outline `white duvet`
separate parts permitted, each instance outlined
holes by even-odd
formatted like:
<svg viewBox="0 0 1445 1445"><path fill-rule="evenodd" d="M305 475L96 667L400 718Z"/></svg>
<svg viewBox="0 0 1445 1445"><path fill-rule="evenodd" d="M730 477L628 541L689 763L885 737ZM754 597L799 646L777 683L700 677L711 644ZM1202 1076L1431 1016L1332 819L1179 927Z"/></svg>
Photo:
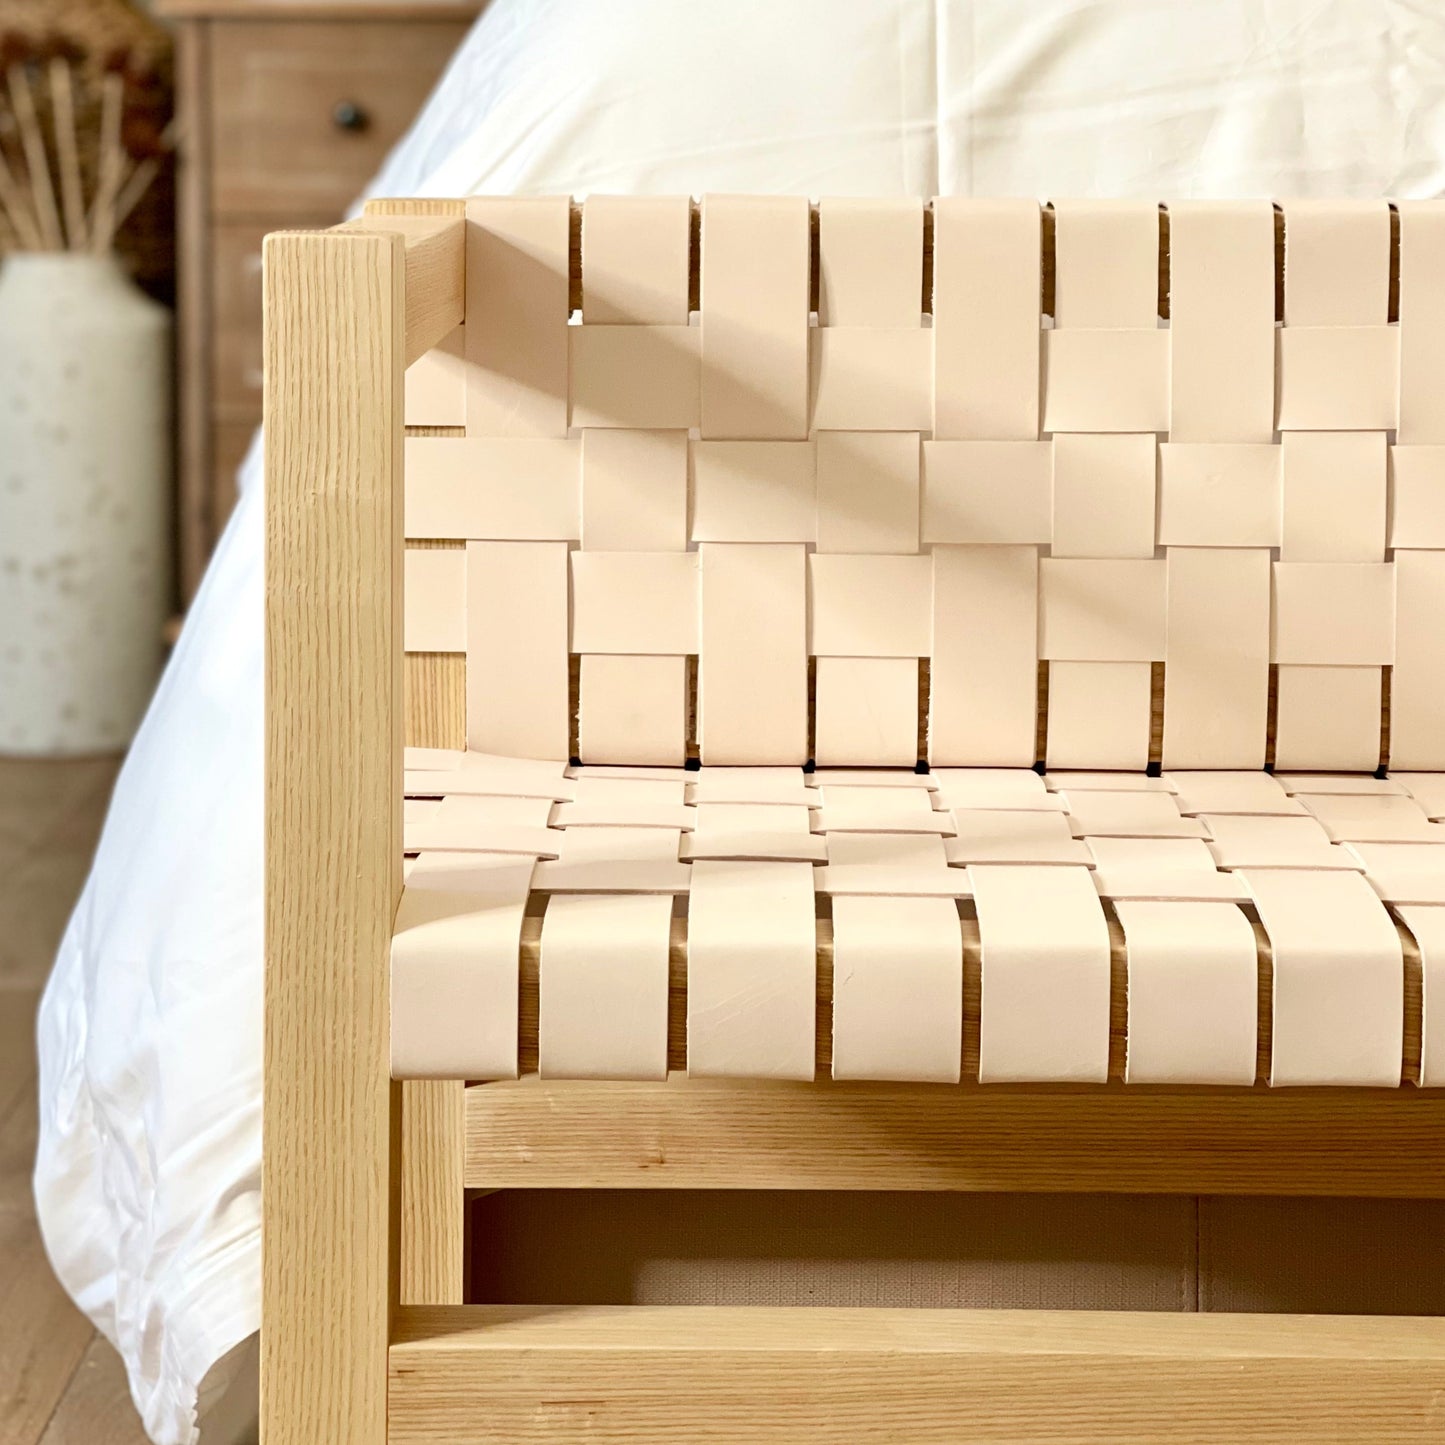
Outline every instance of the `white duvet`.
<svg viewBox="0 0 1445 1445"><path fill-rule="evenodd" d="M779 191L806 193L1085 195L1435 195L1445 190L1445 13L1430 0L716 0L493 0L429 104L372 187L379 194ZM148 1431L162 1445L196 1440L198 1393L219 1394L258 1327L262 853L262 496L254 451L240 502L120 780L92 874L65 936L40 1014L41 1140L34 1181L41 1224L58 1275L123 1356Z"/></svg>

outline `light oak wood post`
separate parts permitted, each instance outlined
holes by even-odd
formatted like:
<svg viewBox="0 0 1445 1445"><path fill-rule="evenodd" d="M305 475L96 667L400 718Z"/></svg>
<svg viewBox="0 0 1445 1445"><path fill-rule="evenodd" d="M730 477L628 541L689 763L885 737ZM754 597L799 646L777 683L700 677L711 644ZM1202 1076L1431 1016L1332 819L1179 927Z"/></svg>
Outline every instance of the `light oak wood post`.
<svg viewBox="0 0 1445 1445"><path fill-rule="evenodd" d="M464 1085L459 1081L414 1081L403 1084L403 1136L401 1170L401 1225L400 1300L405 1305L460 1305L464 1298L465 1239L465 1114Z"/></svg>
<svg viewBox="0 0 1445 1445"><path fill-rule="evenodd" d="M387 1431L386 1368L389 1323L397 1292L398 1096L389 1079L388 951L401 880L401 560L402 386L405 352L404 242L393 234L330 233L272 235L265 247L267 567L267 810L261 1431L267 1445L383 1445Z"/></svg>

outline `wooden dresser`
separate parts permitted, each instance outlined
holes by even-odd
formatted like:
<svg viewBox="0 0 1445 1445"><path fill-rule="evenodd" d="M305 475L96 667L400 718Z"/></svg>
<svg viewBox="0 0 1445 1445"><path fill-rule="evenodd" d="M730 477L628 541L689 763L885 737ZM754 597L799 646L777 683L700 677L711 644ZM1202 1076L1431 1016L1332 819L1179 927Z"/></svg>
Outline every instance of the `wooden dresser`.
<svg viewBox="0 0 1445 1445"><path fill-rule="evenodd" d="M261 415L261 238L272 229L332 225L376 172L389 149L409 126L485 0L157 0L156 12L173 23L177 37L177 107L183 126L178 202L179 580L182 604L188 604L234 500L234 475Z"/></svg>

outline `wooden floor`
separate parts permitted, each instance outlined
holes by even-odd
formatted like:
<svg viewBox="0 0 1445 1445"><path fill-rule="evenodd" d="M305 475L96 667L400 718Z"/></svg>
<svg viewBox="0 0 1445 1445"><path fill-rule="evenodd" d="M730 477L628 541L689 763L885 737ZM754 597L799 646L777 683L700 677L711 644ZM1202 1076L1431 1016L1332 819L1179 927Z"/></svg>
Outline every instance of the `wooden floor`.
<svg viewBox="0 0 1445 1445"><path fill-rule="evenodd" d="M0 1445L144 1445L146 1438L130 1400L118 1355L68 1300L51 1274L34 1217L31 1176L36 1133L37 1088L33 1032L35 1008L58 942L85 875L118 765L112 760L32 763L0 760Z"/></svg>

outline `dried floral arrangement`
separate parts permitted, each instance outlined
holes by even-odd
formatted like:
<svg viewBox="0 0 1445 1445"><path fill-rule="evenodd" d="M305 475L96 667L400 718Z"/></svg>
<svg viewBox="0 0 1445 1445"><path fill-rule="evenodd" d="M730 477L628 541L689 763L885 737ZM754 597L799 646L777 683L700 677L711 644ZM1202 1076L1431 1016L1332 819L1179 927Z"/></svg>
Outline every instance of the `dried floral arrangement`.
<svg viewBox="0 0 1445 1445"><path fill-rule="evenodd" d="M0 0L0 250L67 251L107 254L115 245L118 233L166 173L175 138L170 118L171 94L170 53L166 34L122 0Z"/></svg>

